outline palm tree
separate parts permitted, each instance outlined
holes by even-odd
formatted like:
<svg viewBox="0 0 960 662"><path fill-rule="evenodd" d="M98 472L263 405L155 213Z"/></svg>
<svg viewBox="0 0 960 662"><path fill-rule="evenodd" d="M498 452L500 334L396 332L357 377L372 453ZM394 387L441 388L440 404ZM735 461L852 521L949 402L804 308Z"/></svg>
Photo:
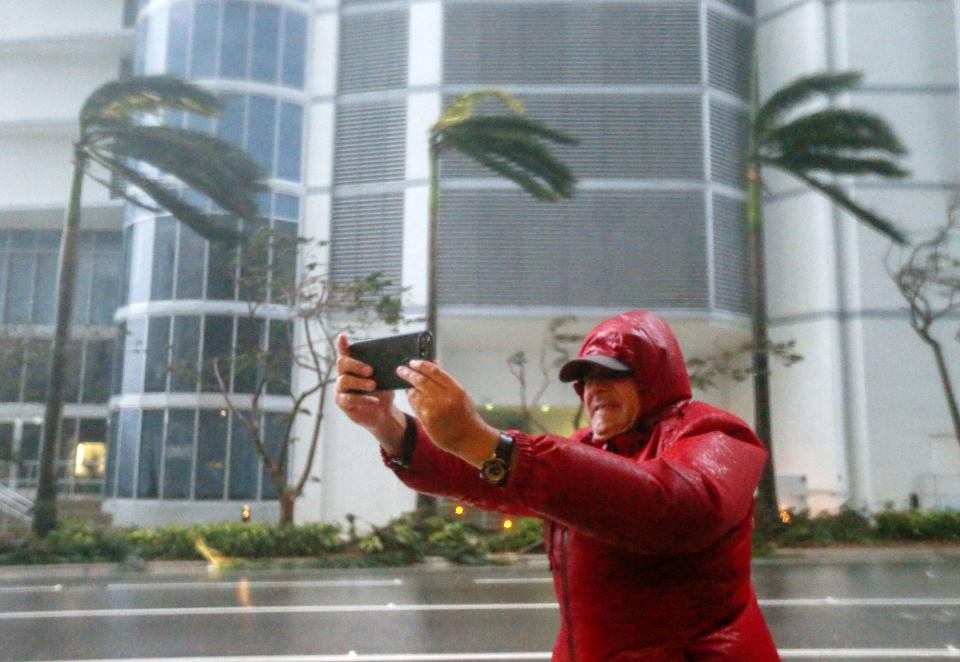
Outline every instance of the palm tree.
<svg viewBox="0 0 960 662"><path fill-rule="evenodd" d="M102 85L85 100L79 116L80 136L74 146L74 170L60 247L55 328L45 410L44 429L33 531L43 537L56 526L56 495L55 450L62 409L66 343L69 337L76 261L76 232L79 225L82 187L85 175L108 187L111 183L91 172L93 163L150 197L156 207L122 189L118 193L129 202L156 211L163 208L208 240L236 241L238 233L183 199L176 190L185 185L208 197L229 216L255 222L259 215L252 194L264 189L261 170L237 147L201 132L144 123L145 118L166 111L182 111L211 116L219 113L222 105L214 95L179 79L165 76L125 77ZM156 168L162 173L157 176L137 167L136 161ZM168 174L180 181L168 180Z"/></svg>
<svg viewBox="0 0 960 662"><path fill-rule="evenodd" d="M757 102L757 85L754 79L746 158L748 251L753 315L752 335L756 430L771 451L771 458L761 479L757 519L763 527L775 526L779 516L774 477L767 349L769 345L765 291L762 204L763 173L766 166L787 173L824 195L855 218L898 244L907 244L906 236L889 220L859 205L831 180L835 177L877 176L887 178L900 178L909 174L895 163L894 158L905 154L906 150L883 118L859 109L830 107L816 111L797 114L798 107L818 97L831 97L851 91L861 82L860 72L818 73L796 79L775 92L762 105Z"/></svg>
<svg viewBox="0 0 960 662"><path fill-rule="evenodd" d="M552 154L546 143L551 142L564 145L576 145L576 140L560 132L548 128L538 121L523 115L524 107L520 101L502 91L483 90L460 96L448 105L430 130L429 141L430 184L428 246L427 330L437 337L437 232L439 201L439 163L442 152L452 150L466 156L514 183L538 200L553 202L572 196L576 180L569 168ZM512 112L508 114L475 115L476 104L486 99L496 99Z"/></svg>

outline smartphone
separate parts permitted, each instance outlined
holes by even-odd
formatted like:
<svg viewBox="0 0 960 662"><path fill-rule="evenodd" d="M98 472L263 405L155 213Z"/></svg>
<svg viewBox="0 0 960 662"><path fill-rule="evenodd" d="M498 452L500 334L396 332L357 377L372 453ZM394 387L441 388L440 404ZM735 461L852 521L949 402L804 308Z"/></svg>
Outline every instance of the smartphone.
<svg viewBox="0 0 960 662"><path fill-rule="evenodd" d="M396 368L407 363L412 359L432 360L434 356L434 345L432 333L424 331L356 342L349 346L350 356L372 366L374 370L372 377L377 383L376 390L392 390L409 388L410 384L396 376Z"/></svg>

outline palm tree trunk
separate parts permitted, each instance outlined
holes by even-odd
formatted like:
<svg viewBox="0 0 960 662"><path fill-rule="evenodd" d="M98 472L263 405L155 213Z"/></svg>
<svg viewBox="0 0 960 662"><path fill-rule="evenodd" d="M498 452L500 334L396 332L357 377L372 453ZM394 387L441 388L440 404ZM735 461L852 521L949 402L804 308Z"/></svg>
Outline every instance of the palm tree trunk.
<svg viewBox="0 0 960 662"><path fill-rule="evenodd" d="M766 301L765 256L762 215L762 191L759 169L752 165L748 170L748 200L747 204L748 226L748 242L752 319L752 330L755 413L755 431L768 449L769 457L760 479L757 503L756 517L760 530L770 531L779 523L779 506L777 498L773 455L768 348L769 344Z"/></svg>
<svg viewBox="0 0 960 662"><path fill-rule="evenodd" d="M939 374L947 401L948 408L950 412L956 439L960 444L960 412L948 370L940 343L935 340L925 332L922 337L931 348L934 354Z"/></svg>
<svg viewBox="0 0 960 662"><path fill-rule="evenodd" d="M56 473L57 442L63 405L63 388L66 363L66 346L69 338L73 304L73 292L76 268L76 233L80 220L80 209L83 177L85 173L86 155L81 149L75 148L74 172L68 208L66 212L61 240L58 269L57 302L55 322L55 333L53 341L45 407L43 440L41 449L36 504L34 509L33 530L40 537L46 536L56 525L57 478Z"/></svg>
<svg viewBox="0 0 960 662"><path fill-rule="evenodd" d="M426 324L427 331L431 333L434 339L434 347L437 347L437 328L438 324L437 307L437 272L438 250L437 244L439 201L439 164L440 150L435 137L431 135L429 149L429 200L428 223L428 268L427 281ZM437 509L435 497L418 492L416 503L416 510L419 515L426 516L435 515Z"/></svg>

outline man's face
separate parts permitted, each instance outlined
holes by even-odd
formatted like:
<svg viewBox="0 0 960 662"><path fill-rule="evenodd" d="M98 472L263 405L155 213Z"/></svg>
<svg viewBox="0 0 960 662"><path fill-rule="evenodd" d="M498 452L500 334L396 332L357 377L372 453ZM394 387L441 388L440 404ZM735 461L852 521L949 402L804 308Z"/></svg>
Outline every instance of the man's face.
<svg viewBox="0 0 960 662"><path fill-rule="evenodd" d="M632 428L642 412L642 400L637 386L632 377L610 372L598 367L591 370L584 379L583 399L589 415L590 425L595 439L602 441L609 439Z"/></svg>

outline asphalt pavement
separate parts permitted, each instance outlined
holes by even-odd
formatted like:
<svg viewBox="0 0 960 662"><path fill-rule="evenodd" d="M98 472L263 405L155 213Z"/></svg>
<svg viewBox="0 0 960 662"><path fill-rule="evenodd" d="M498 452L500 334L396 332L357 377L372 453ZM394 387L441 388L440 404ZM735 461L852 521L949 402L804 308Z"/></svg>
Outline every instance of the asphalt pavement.
<svg viewBox="0 0 960 662"><path fill-rule="evenodd" d="M548 572L541 561L506 567L462 567L446 565L354 570L278 570L219 572L194 564L171 565L163 572L126 572L116 567L0 568L0 660L177 660L199 662L209 660L345 662L406 662L547 660L560 621ZM783 659L862 660L960 659L960 554L862 555L854 552L839 560L828 553L754 563L754 584Z"/></svg>

